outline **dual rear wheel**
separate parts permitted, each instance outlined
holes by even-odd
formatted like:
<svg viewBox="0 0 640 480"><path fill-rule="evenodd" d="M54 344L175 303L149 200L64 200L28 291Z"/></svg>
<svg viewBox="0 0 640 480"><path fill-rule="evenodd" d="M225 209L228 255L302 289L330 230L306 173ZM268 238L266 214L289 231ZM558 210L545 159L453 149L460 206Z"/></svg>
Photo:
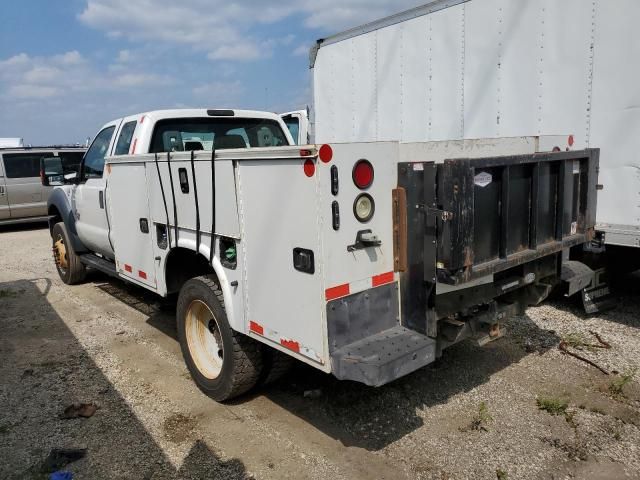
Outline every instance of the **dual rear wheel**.
<svg viewBox="0 0 640 480"><path fill-rule="evenodd" d="M193 379L203 392L217 401L225 401L245 393L258 384L267 384L278 379L287 371L293 360L289 357L231 329L224 308L223 294L214 276L200 276L187 281L180 291L177 307L177 319L178 335L184 359Z"/></svg>

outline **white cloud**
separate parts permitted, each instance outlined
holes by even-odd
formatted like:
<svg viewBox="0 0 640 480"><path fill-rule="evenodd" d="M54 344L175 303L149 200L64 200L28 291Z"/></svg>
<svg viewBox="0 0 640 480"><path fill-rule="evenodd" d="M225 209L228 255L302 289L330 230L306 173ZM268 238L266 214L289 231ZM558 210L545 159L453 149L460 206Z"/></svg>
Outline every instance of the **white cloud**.
<svg viewBox="0 0 640 480"><path fill-rule="evenodd" d="M304 56L308 55L310 50L310 46L306 44L302 44L293 50L292 55L297 56Z"/></svg>
<svg viewBox="0 0 640 480"><path fill-rule="evenodd" d="M260 57L260 50L258 46L247 43L246 44L224 45L218 47L208 54L208 58L212 60L221 60L242 61L253 60Z"/></svg>
<svg viewBox="0 0 640 480"><path fill-rule="evenodd" d="M173 81L171 77L143 71L135 71L130 68L124 73L119 69L102 71L94 66L77 51L73 51L47 57L32 57L23 53L0 61L0 99L67 99L104 95L120 89L138 90L170 85Z"/></svg>
<svg viewBox="0 0 640 480"><path fill-rule="evenodd" d="M63 54L54 56L52 59L53 62L58 64L67 66L80 65L85 61L81 54L75 50L73 51L67 52Z"/></svg>
<svg viewBox="0 0 640 480"><path fill-rule="evenodd" d="M55 97L60 95L61 91L59 88L51 86L47 86L28 84L23 84L21 85L12 85L8 90L8 96L17 99L43 99Z"/></svg>
<svg viewBox="0 0 640 480"><path fill-rule="evenodd" d="M215 82L200 84L193 88L194 95L201 97L209 97L214 98L235 96L244 92L244 88L240 82L237 81L233 82Z"/></svg>
<svg viewBox="0 0 640 480"><path fill-rule="evenodd" d="M423 3L424 0L397 0L393 3L386 0L328 0L324 2L313 0L282 0L278 2L266 2L262 0L248 0L241 2L232 2L220 0L184 0L178 3L173 0L87 0L86 6L78 18L87 25L106 32L112 38L126 37L133 41L165 42L174 45L189 45L193 49L208 52L208 58L215 60L248 61L271 56L275 47L290 45L296 38L291 34L278 38L255 38L255 27L283 20L293 15L301 15L305 26L318 29L318 36L327 33L336 33L344 28L356 26L371 20Z"/></svg>
<svg viewBox="0 0 640 480"><path fill-rule="evenodd" d="M130 50L126 49L125 50L121 50L118 54L117 61L121 63L126 63L131 62L134 58L134 56Z"/></svg>
<svg viewBox="0 0 640 480"><path fill-rule="evenodd" d="M112 83L114 86L126 88L137 87L143 87L148 88L156 86L167 85L171 84L172 80L167 77L159 75L146 73L126 73L112 78Z"/></svg>

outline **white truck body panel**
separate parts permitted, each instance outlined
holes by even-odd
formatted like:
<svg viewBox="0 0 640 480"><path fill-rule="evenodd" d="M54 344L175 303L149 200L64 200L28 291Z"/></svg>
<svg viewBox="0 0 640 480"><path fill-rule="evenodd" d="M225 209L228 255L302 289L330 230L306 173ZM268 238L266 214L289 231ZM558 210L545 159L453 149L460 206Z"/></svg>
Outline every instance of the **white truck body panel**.
<svg viewBox="0 0 640 480"><path fill-rule="evenodd" d="M224 294L225 306L231 327L326 372L331 371L326 309L329 301L384 285L397 284L400 276L394 272L393 241L392 190L398 185L398 162L442 162L446 159L462 157L472 158L535 153L548 150L557 138L516 138L403 144L391 142L332 144L333 154L329 162L319 160L316 146L219 150L215 155L216 199L212 202L211 152L176 152L162 155L146 154L111 156L106 159L106 177L116 265L123 278L163 295L167 293L164 276L167 256L173 247L181 247L196 251L209 260L211 253L212 203L215 209L215 239L228 235L237 240L237 264L234 269L222 265L219 244L214 245L212 264ZM354 200L362 191L355 186L350 174L356 162L364 157L374 166L375 180L365 191L375 199L375 215L366 223L359 223L352 211ZM312 249L315 258L313 274L295 270L291 252L296 248ZM355 242L357 232L369 228L381 241L380 246L351 251L347 247ZM156 225L169 226L169 245L160 249ZM338 195L332 195L330 169L335 166L340 171ZM332 204L335 200L340 204L340 229L332 229ZM179 182L179 170L185 168L190 190L182 193ZM148 219L149 233L141 233L140 218ZM305 173L304 162L312 162L314 167L311 177ZM199 247L196 229L196 211L200 214ZM196 210L195 187L200 207Z"/></svg>
<svg viewBox="0 0 640 480"><path fill-rule="evenodd" d="M598 222L607 235L607 243L640 246L640 137L636 133L640 127L640 91L637 87L638 63L633 60L640 56L640 3L635 0L562 0L441 0L325 39L311 55L314 93L312 119L316 143L388 141L415 142L483 138L567 135L557 146L565 150L569 134L573 135L573 148L597 147L601 149L600 182L605 186L598 199Z"/></svg>

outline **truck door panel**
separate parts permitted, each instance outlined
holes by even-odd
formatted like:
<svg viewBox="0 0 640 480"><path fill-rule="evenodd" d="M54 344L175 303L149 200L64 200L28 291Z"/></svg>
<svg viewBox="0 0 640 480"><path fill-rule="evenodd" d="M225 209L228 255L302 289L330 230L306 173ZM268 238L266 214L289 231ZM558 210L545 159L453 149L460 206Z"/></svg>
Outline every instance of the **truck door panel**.
<svg viewBox="0 0 640 480"><path fill-rule="evenodd" d="M144 163L128 164L112 164L107 188L109 215L111 222L111 236L114 248L117 268L120 275L155 289L156 285L156 275L153 242L153 224L150 214L147 190L146 168Z"/></svg>
<svg viewBox="0 0 640 480"><path fill-rule="evenodd" d="M104 159L111 146L115 125L105 128L99 133L88 151L83 162L82 170L83 180L81 184L76 187L73 205L76 222L76 228L83 243L87 248L111 258L113 257L113 251L109 238L109 221L107 217L105 189L106 181L103 174L104 164Z"/></svg>

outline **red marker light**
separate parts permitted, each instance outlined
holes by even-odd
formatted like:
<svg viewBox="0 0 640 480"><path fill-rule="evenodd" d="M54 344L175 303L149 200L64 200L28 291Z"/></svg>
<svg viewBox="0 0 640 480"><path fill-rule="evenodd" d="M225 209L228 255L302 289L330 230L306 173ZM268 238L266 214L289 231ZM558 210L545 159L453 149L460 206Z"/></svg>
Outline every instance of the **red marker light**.
<svg viewBox="0 0 640 480"><path fill-rule="evenodd" d="M356 186L360 189L365 189L371 186L373 182L374 178L374 170L372 164L367 160L363 160L358 161L354 166L352 174L353 180Z"/></svg>
<svg viewBox="0 0 640 480"><path fill-rule="evenodd" d="M319 157L322 162L327 163L331 161L333 157L333 151L330 145L325 144L320 147L319 153Z"/></svg>
<svg viewBox="0 0 640 480"><path fill-rule="evenodd" d="M575 141L573 134L568 137L568 144L571 148L574 145Z"/></svg>
<svg viewBox="0 0 640 480"><path fill-rule="evenodd" d="M313 177L315 173L315 165L313 161L314 160L308 159L304 162L303 169L304 167L304 172L307 177Z"/></svg>

